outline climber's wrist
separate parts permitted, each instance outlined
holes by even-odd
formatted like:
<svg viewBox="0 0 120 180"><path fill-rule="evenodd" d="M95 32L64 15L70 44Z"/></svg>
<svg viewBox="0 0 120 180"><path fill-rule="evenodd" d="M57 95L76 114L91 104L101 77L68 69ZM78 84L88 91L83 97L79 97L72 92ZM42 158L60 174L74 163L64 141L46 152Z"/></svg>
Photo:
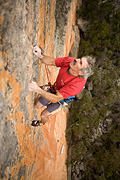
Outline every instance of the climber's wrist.
<svg viewBox="0 0 120 180"><path fill-rule="evenodd" d="M40 54L42 55L39 55L39 58L42 60L44 56L44 55Z"/></svg>

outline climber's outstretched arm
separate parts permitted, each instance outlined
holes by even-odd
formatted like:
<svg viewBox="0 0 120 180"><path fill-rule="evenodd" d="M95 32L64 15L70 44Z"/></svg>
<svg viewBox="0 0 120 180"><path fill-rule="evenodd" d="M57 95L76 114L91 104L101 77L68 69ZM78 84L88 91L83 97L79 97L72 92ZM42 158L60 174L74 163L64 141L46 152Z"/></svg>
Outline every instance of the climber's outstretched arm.
<svg viewBox="0 0 120 180"><path fill-rule="evenodd" d="M35 46L33 50L33 52L37 57L41 59L41 60L44 64L49 65L55 66L55 58L50 57L43 54L41 48L40 48L37 46Z"/></svg>
<svg viewBox="0 0 120 180"><path fill-rule="evenodd" d="M42 59L41 60L44 64L49 65L55 66L55 58L54 58L44 55Z"/></svg>

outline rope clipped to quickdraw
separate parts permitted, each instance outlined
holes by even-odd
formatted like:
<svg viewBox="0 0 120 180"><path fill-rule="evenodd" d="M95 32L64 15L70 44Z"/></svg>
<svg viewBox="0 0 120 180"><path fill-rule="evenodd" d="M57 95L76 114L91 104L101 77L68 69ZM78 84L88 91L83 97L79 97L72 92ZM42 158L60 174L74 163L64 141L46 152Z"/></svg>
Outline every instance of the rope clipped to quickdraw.
<svg viewBox="0 0 120 180"><path fill-rule="evenodd" d="M53 93L54 91L54 90L51 83L49 79L50 73L50 71L47 65L45 65L46 72L48 81L48 85L50 88ZM44 55L44 50L40 45L39 47L41 50L42 55Z"/></svg>
<svg viewBox="0 0 120 180"><path fill-rule="evenodd" d="M45 65L46 73L47 74L48 84L52 92L54 92L53 86L52 85L49 79L49 77L48 72L50 75L50 73L49 69L47 65Z"/></svg>

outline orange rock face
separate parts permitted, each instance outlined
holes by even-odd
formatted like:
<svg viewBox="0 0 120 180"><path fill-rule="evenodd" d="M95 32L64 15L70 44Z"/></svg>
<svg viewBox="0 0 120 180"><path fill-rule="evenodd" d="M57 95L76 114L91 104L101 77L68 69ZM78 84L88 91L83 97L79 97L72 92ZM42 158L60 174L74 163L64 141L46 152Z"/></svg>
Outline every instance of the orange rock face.
<svg viewBox="0 0 120 180"><path fill-rule="evenodd" d="M0 178L6 180L10 179L29 180L67 180L67 169L65 164L67 156L67 146L65 136L68 109L62 110L58 113L49 117L49 122L44 125L45 126L35 128L31 126L31 121L35 119L40 119L41 110L34 109L34 103L35 93L30 93L28 90L28 85L31 80L33 80L42 85L47 83L47 78L44 65L33 55L32 50L34 45L41 45L45 50L45 54L56 57L57 55L57 49L59 49L59 41L55 38L60 34L56 34L56 23L55 16L56 2L53 0L49 1L42 0L38 2L32 2L29 0L25 2L16 0L10 3L2 3L2 9L0 12L0 24L2 28L2 31L0 35L1 42L0 47L0 95L1 99L0 106L0 128L1 126L0 135L0 147L1 151L0 160L0 165L1 169ZM65 50L61 52L61 56L66 56L68 55L75 38L75 33L73 27L75 24L75 16L77 4L77 0L70 1L70 8L67 14L67 23L65 27L64 40L63 44L60 46ZM51 73L50 80L52 83L55 81L58 71L57 67L48 67Z"/></svg>

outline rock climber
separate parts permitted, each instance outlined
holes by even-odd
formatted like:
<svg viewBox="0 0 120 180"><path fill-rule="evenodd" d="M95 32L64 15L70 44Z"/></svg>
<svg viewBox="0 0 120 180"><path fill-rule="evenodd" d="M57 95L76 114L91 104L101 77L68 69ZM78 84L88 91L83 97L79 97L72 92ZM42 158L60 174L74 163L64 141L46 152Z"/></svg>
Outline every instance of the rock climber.
<svg viewBox="0 0 120 180"><path fill-rule="evenodd" d="M82 91L86 83L88 77L92 75L93 73L93 69L95 61L95 59L89 56L85 56L81 58L76 59L72 57L66 57L54 58L47 56L42 53L42 49L37 46L35 46L33 50L33 54L37 56L45 65L48 65L60 67L60 69L56 80L52 87L54 88L50 89L47 91L40 88L36 82L33 82L29 84L29 91L33 92L37 92L40 96L37 102L34 107L39 109L44 106L48 106L43 110L41 114L41 121L37 120L33 121L32 126L37 126L44 125L48 120L49 115L53 114L61 110L61 105L64 106L69 104L68 98L69 99L73 99L70 97L74 97Z"/></svg>

